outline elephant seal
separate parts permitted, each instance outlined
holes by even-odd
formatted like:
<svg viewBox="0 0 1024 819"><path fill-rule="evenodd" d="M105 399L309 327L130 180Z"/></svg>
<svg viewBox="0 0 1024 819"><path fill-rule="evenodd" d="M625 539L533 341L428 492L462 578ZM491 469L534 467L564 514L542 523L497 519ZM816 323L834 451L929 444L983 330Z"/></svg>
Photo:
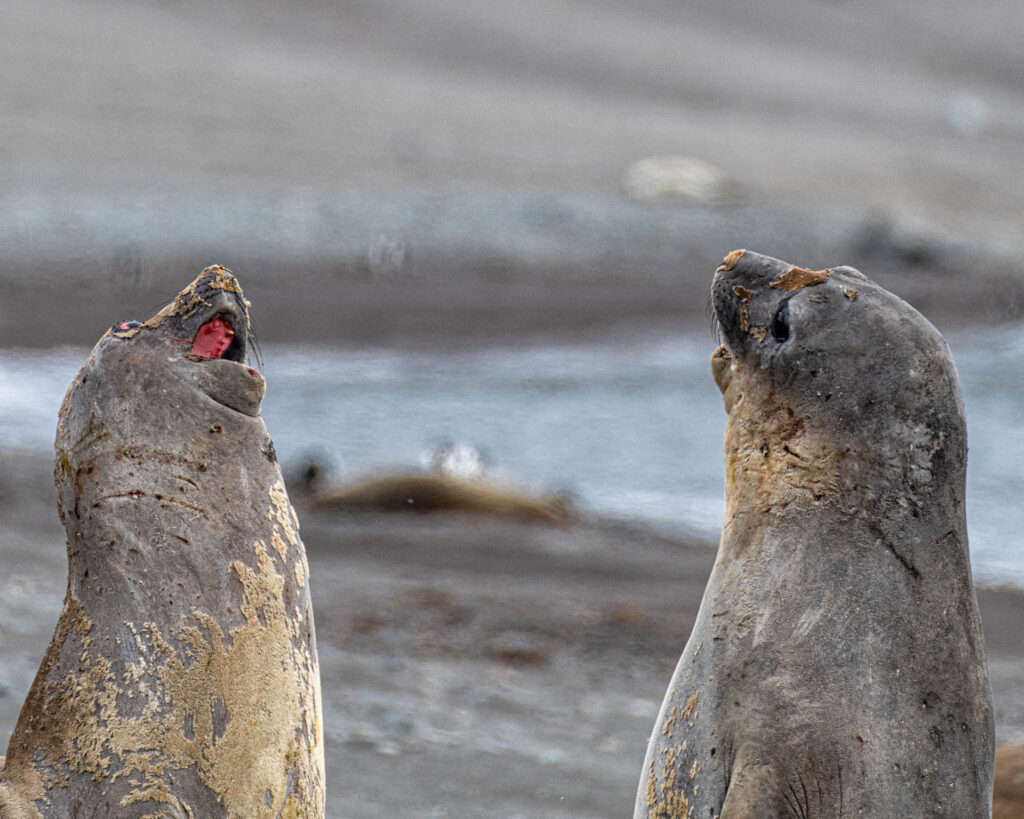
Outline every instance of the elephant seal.
<svg viewBox="0 0 1024 819"><path fill-rule="evenodd" d="M264 388L263 376L246 365L249 306L229 269L208 268L167 307L148 321L119 323L100 340L70 386L58 417L55 472L60 516L67 532L69 575L65 601L55 632L12 734L0 783L0 817L204 817L323 817L325 808L321 697L307 562L270 439L258 412Z"/></svg>
<svg viewBox="0 0 1024 819"><path fill-rule="evenodd" d="M726 511L719 550L693 629L670 684L648 747L636 803L635 817L989 817L993 764L993 717L981 629L968 559L964 506L966 439L961 393L950 353L940 334L914 309L850 267L807 270L753 252L730 253L715 275L711 296L723 343L712 357L712 369L728 414L725 438Z"/></svg>

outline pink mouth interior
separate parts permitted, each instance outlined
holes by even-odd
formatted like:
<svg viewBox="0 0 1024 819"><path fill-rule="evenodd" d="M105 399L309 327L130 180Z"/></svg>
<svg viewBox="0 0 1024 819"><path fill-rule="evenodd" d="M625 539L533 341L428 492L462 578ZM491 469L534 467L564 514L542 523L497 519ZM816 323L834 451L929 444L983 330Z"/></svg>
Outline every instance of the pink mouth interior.
<svg viewBox="0 0 1024 819"><path fill-rule="evenodd" d="M234 332L232 326L220 319L214 319L201 327L197 333L192 348L192 354L209 358L221 358L233 340Z"/></svg>

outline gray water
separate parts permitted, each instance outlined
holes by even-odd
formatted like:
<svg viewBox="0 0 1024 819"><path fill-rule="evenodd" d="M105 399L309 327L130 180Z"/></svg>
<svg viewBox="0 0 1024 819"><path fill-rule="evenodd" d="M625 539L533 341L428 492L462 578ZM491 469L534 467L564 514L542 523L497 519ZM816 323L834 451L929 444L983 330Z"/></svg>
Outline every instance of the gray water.
<svg viewBox="0 0 1024 819"><path fill-rule="evenodd" d="M285 468L310 455L334 464L336 481L418 467L424 452L441 439L473 444L484 453L497 479L536 489L569 491L581 508L717 537L723 513L722 442L725 418L719 393L710 378L708 360L714 344L708 335L619 340L587 345L555 345L449 353L286 347L269 347L263 351L268 389L262 412ZM1024 388L1024 331L951 337L963 385L969 426L968 513L973 565L979 580L1024 584L1024 437L1016 430ZM0 351L0 449L45 452L51 448L57 411L65 389L88 351L67 348L50 351Z"/></svg>

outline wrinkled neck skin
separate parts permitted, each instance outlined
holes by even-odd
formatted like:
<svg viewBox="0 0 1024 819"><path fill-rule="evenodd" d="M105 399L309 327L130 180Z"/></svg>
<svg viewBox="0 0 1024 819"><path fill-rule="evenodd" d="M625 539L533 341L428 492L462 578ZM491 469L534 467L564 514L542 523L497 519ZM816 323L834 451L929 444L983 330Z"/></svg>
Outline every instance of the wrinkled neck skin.
<svg viewBox="0 0 1024 819"><path fill-rule="evenodd" d="M225 325L246 326L240 290L226 301L215 286L197 303L192 286L171 307L145 324L103 336L72 383L60 413L56 443L55 477L60 515L66 530L69 571L66 605L12 737L0 785L0 815L35 817L264 817L324 815L322 711L306 557L270 439L258 413L264 379L243 362L217 356L235 344Z"/></svg>
<svg viewBox="0 0 1024 819"><path fill-rule="evenodd" d="M175 571L203 580L211 565L210 538L215 540L217 554L239 556L251 549L253 518L270 503L270 487L283 487L271 440L257 410L264 383L258 372L228 361L191 362L181 356L181 343L173 338L140 336L127 342L108 335L97 345L70 388L59 415L55 467L59 512L68 536L69 595L103 605L100 588L121 594L118 607L135 606L151 618L163 604L141 578L161 566L147 566L141 554L175 562ZM216 379L222 392L236 390L252 401L243 413L218 402L201 387L216 369L230 367L227 379ZM190 601L176 595L166 601L168 615L190 612ZM268 526L260 525L266 538L272 534Z"/></svg>
<svg viewBox="0 0 1024 819"><path fill-rule="evenodd" d="M774 389L771 379L758 370L758 363L717 355L714 364L728 414L724 443L725 510L719 563L740 561L754 548L773 548L764 537L785 541L790 530L804 540L815 531L867 532L888 550L914 583L925 579L913 556L919 548L951 547L966 564L966 533L963 498L965 457L962 429L933 429L925 425L893 418L886 434L899 442L879 441L869 427L867 433L822 425L821 407L807 407L805 398ZM843 543L827 542L805 550L803 556L810 564L845 558ZM928 545L920 535L921 530L931 530L935 539ZM911 527L916 533L908 542L905 537Z"/></svg>
<svg viewBox="0 0 1024 819"><path fill-rule="evenodd" d="M899 564L911 582L939 582L962 569L969 581L964 506L966 432L958 378L944 339L919 313L854 269L843 267L810 272L771 258L738 251L718 270L712 286L713 300L724 343L712 356L712 372L728 416L724 448L726 504L720 562L750 555L753 545L767 537L782 541L793 530L807 564L821 570L833 560L845 561L850 544L878 543ZM815 533L846 531L848 536L809 544ZM937 568L931 556L942 553Z"/></svg>

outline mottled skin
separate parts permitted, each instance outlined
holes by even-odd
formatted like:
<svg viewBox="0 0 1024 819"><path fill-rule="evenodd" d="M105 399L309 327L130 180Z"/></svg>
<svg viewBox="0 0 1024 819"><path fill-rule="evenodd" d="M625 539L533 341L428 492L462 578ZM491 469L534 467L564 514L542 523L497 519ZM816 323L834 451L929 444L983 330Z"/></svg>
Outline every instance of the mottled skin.
<svg viewBox="0 0 1024 819"><path fill-rule="evenodd" d="M54 635L12 735L0 784L0 817L324 817L322 712L306 558L267 431L258 413L264 387L262 376L244 363L248 307L230 270L209 268L167 308L140 327L111 331L100 340L70 387L59 416L55 472L60 514L68 535L69 580L65 603ZM236 329L223 358L193 355L193 339L215 317Z"/></svg>
<svg viewBox="0 0 1024 819"><path fill-rule="evenodd" d="M993 720L980 625L969 567L964 508L966 438L960 390L951 357L941 335L915 310L850 267L808 272L759 254L738 251L728 256L713 280L713 302L723 341L711 364L728 413L725 441L726 511L719 551L693 630L670 685L649 745L637 799L635 817L957 817L989 817L992 784Z"/></svg>

